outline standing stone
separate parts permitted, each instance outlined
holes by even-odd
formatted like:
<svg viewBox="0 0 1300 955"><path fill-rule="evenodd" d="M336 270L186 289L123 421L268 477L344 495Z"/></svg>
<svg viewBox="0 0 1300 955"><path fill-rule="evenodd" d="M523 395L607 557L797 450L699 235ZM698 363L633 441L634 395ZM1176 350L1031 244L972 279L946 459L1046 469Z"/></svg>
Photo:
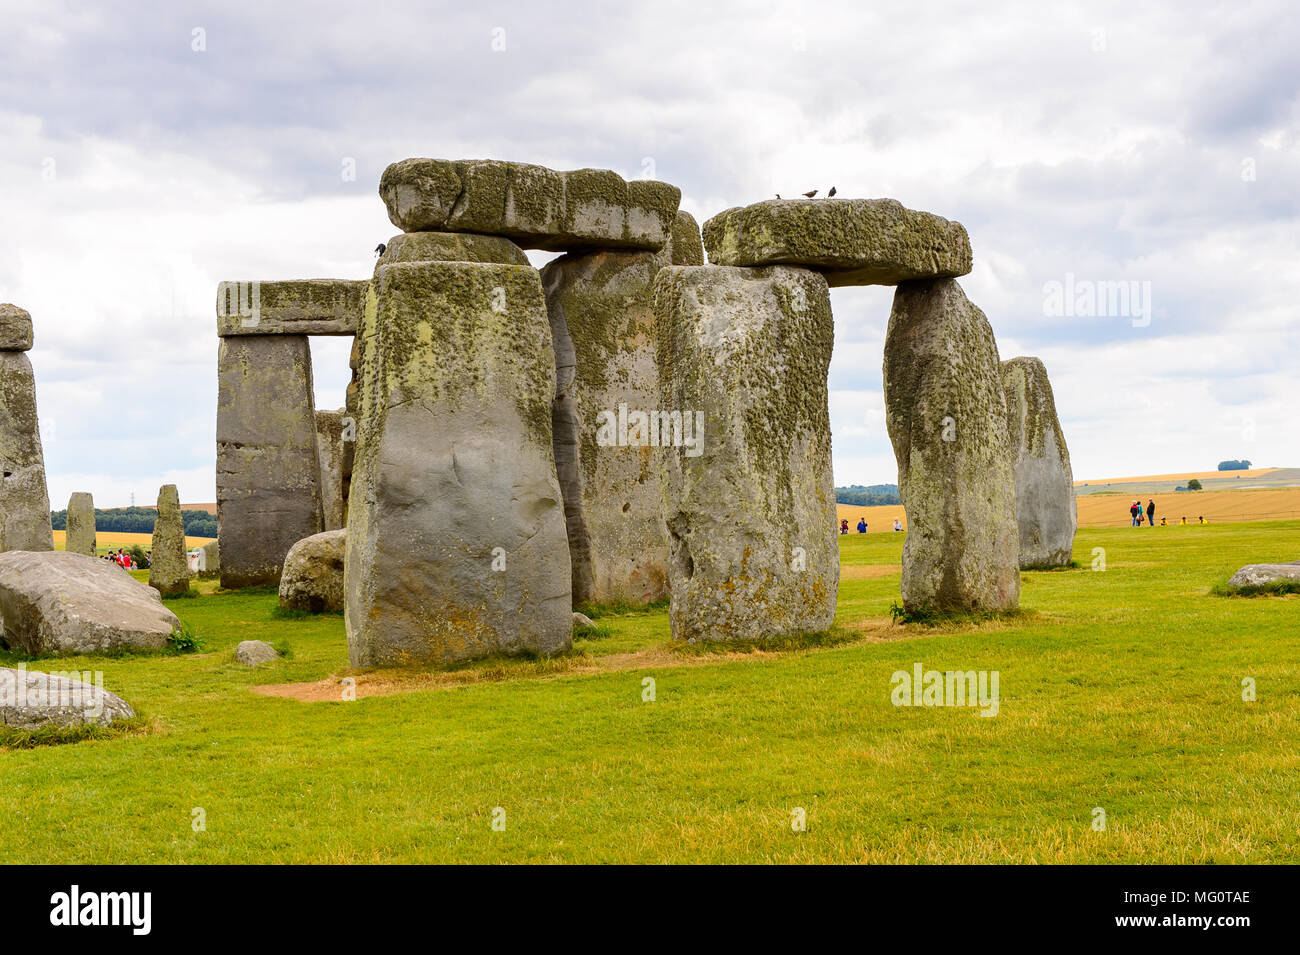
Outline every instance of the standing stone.
<svg viewBox="0 0 1300 955"><path fill-rule="evenodd" d="M36 402L34 374L30 361L24 352L32 346L32 325L29 313L15 306L4 304L0 306L0 550L48 551L53 549L50 512Z"/></svg>
<svg viewBox="0 0 1300 955"><path fill-rule="evenodd" d="M316 433L320 475L320 490L322 506L322 526L324 530L336 530L345 526L344 498L343 494L344 420L347 411L343 409L337 411L316 411Z"/></svg>
<svg viewBox="0 0 1300 955"><path fill-rule="evenodd" d="M200 578L219 576L220 567L219 544L218 540L212 540L201 547Z"/></svg>
<svg viewBox="0 0 1300 955"><path fill-rule="evenodd" d="M369 295L361 331L361 409L346 538L345 617L351 661L357 667L422 661L451 662L500 653L556 653L572 645L570 574L562 501L552 456L551 407L555 384L554 360L544 299L537 271L521 266L435 261L381 266Z"/></svg>
<svg viewBox="0 0 1300 955"><path fill-rule="evenodd" d="M1001 368L1011 446L1015 452L1016 513L1019 530L1019 559L1021 568L1063 566L1071 563L1073 542L1077 526L1076 503L1070 459L1063 432L1057 416L1052 388L1044 364L1036 357L1018 357L1002 362Z"/></svg>
<svg viewBox="0 0 1300 955"><path fill-rule="evenodd" d="M157 503L157 513L152 538L149 578L149 585L165 596L185 592L189 589L189 575L183 519L176 485L171 484L160 487Z"/></svg>
<svg viewBox="0 0 1300 955"><path fill-rule="evenodd" d="M92 556L96 556L96 522L92 495L88 492L73 492L68 503L66 517L65 550L70 553Z"/></svg>
<svg viewBox="0 0 1300 955"><path fill-rule="evenodd" d="M888 429L898 463L900 495L910 524L902 558L902 594L904 606L909 611L1002 611L1017 608L1020 586L1013 451L1010 444L996 341L984 313L970 302L954 279L903 282L896 291L886 336L884 366L884 395Z"/></svg>
<svg viewBox="0 0 1300 955"><path fill-rule="evenodd" d="M666 253L604 251L561 256L541 270L556 355L557 386L552 415L557 473L563 493L573 576L573 602L652 602L668 595L667 536L660 510L658 481L651 447L601 441L626 424L629 413L653 413L658 405L658 374L655 357L654 278L670 258Z"/></svg>
<svg viewBox="0 0 1300 955"><path fill-rule="evenodd" d="M221 564L221 587L230 588L278 583L284 556L295 542L320 531L321 505L310 348L306 335L222 337L218 367L219 380L217 426L217 501Z"/></svg>
<svg viewBox="0 0 1300 955"><path fill-rule="evenodd" d="M784 266L757 269L709 266L664 268L655 284L660 394L658 419L628 424L632 434L649 433L661 480L662 510L670 536L671 629L675 640L757 639L829 628L834 616L839 574L826 376L832 351L833 327L827 283L812 271Z"/></svg>

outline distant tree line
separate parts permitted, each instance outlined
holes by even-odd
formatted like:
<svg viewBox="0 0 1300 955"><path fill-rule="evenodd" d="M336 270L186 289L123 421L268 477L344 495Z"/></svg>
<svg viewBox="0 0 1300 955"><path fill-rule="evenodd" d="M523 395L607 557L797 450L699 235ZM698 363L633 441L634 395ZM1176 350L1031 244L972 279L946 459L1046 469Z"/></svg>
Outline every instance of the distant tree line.
<svg viewBox="0 0 1300 955"><path fill-rule="evenodd" d="M1238 470L1246 470L1251 468L1251 462L1248 460L1227 460L1219 462L1217 470L1221 471Z"/></svg>
<svg viewBox="0 0 1300 955"><path fill-rule="evenodd" d="M157 515L155 508L128 507L105 510L95 509L96 532L143 533L152 533ZM181 510L186 536L193 536L215 538L217 534L217 523L214 515L204 510ZM53 530L66 530L67 509L51 512L51 522Z"/></svg>
<svg viewBox="0 0 1300 955"><path fill-rule="evenodd" d="M879 484L870 486L852 485L845 487L837 487L835 491L837 503L854 506L898 505L901 501L897 485L893 484Z"/></svg>

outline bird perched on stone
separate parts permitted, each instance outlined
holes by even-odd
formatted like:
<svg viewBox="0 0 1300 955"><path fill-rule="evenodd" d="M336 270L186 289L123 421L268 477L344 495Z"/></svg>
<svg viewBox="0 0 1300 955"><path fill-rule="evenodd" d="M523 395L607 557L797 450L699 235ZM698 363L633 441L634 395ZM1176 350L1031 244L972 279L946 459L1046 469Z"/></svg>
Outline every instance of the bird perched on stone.
<svg viewBox="0 0 1300 955"><path fill-rule="evenodd" d="M818 190L816 189L803 193L806 198L811 199L817 194Z"/></svg>
<svg viewBox="0 0 1300 955"><path fill-rule="evenodd" d="M779 201L782 197L779 195L781 194L775 194L776 197Z"/></svg>
<svg viewBox="0 0 1300 955"><path fill-rule="evenodd" d="M376 247L374 251L377 256L381 256L386 250L386 244L380 242Z"/></svg>
<svg viewBox="0 0 1300 955"><path fill-rule="evenodd" d="M836 187L832 186L827 194L827 198L833 197L836 195L837 191Z"/></svg>

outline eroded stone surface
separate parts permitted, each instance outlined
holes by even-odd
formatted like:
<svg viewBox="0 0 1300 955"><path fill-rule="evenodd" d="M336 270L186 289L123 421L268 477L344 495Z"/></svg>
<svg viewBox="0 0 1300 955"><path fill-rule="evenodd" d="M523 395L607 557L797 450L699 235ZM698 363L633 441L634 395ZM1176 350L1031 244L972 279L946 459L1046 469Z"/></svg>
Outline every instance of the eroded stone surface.
<svg viewBox="0 0 1300 955"><path fill-rule="evenodd" d="M1063 566L1070 564L1077 521L1073 480L1068 449L1057 414L1052 389L1043 363L1034 357L1018 357L1002 362L1001 371L1007 411L1010 442L1015 456L1016 507L1019 532L1019 559L1021 568Z"/></svg>
<svg viewBox="0 0 1300 955"><path fill-rule="evenodd" d="M661 409L692 420L695 444L671 432L652 453L661 473L662 509L670 536L671 626L675 640L759 639L827 628L833 620L839 575L826 377L834 336L826 281L812 271L790 268L667 267L658 273L655 290Z"/></svg>
<svg viewBox="0 0 1300 955"><path fill-rule="evenodd" d="M96 522L92 495L88 492L74 492L70 497L66 514L65 551L76 554L96 556Z"/></svg>
<svg viewBox="0 0 1300 955"><path fill-rule="evenodd" d="M491 160L448 160L407 159L388 166L381 179L380 192L392 223L405 232L469 232L510 237L523 247L561 251L596 248L660 248L669 240L680 200L680 189L666 183L647 180L626 181L610 170L585 169L563 172L528 164Z"/></svg>
<svg viewBox="0 0 1300 955"><path fill-rule="evenodd" d="M279 656L279 652L269 644L263 641L253 640L247 640L241 642L236 648L235 655L236 661L244 666L252 667L277 660Z"/></svg>
<svg viewBox="0 0 1300 955"><path fill-rule="evenodd" d="M219 336L308 335L355 335L358 326L368 283L364 281L332 279L220 282L217 296L217 328Z"/></svg>
<svg viewBox="0 0 1300 955"><path fill-rule="evenodd" d="M770 200L726 210L705 222L702 238L711 264L749 266L788 264L803 266L823 273L830 286L885 284L892 285L909 280L961 276L972 271L972 253L964 226L933 214L908 209L893 199L829 199L821 200Z"/></svg>
<svg viewBox="0 0 1300 955"><path fill-rule="evenodd" d="M0 555L0 614L3 618L2 644L35 655L58 653L83 654L128 649L162 649L180 625L175 615L163 605L158 591L134 579L130 574L111 561L64 551L44 553L10 552Z"/></svg>
<svg viewBox="0 0 1300 955"><path fill-rule="evenodd" d="M311 358L306 336L227 337L221 340L218 365L219 382L217 424L217 498L222 587L231 588L278 583L284 557L294 543L320 531L321 510Z"/></svg>
<svg viewBox="0 0 1300 955"><path fill-rule="evenodd" d="M344 608L344 564L346 541L346 529L335 529L314 535L296 543L286 556L279 587L279 603L282 607L314 613L329 612L341 612Z"/></svg>
<svg viewBox="0 0 1300 955"><path fill-rule="evenodd" d="M959 612L1014 609L1018 604L1020 578L1014 472L1015 453L1011 447L996 342L986 317L951 279L902 283L895 294L885 344L884 385L887 425L898 463L900 495L909 521L902 562L902 598L908 611Z"/></svg>
<svg viewBox="0 0 1300 955"><path fill-rule="evenodd" d="M30 314L24 309L11 304L0 304L0 351L29 351L33 344L33 327Z"/></svg>
<svg viewBox="0 0 1300 955"><path fill-rule="evenodd" d="M182 514L176 485L165 485L160 488L157 503L157 515L152 537L149 576L149 584L165 596L189 590L189 572Z"/></svg>
<svg viewBox="0 0 1300 955"><path fill-rule="evenodd" d="M398 234L387 241L384 253L379 257L376 267L403 262L452 261L510 264L525 266L530 264L525 251L513 241L502 236L455 232L424 231Z"/></svg>
<svg viewBox="0 0 1300 955"><path fill-rule="evenodd" d="M541 271L556 354L557 387L552 419L557 474L563 493L573 575L573 602L652 602L668 595L667 536L660 509L659 490L652 448L616 440L619 428L626 437L628 412L650 412L658 407L658 373L655 354L654 278L671 257L663 252L597 252L562 255Z"/></svg>
<svg viewBox="0 0 1300 955"><path fill-rule="evenodd" d="M345 526L344 488L345 417L352 423L346 427L347 443L351 443L355 435L355 420L349 417L344 408L337 411L316 411L317 452L319 464L322 517L321 527L325 530L335 530Z"/></svg>
<svg viewBox="0 0 1300 955"><path fill-rule="evenodd" d="M1257 564L1243 566L1229 579L1229 586L1235 588L1264 586L1279 582L1289 582L1300 583L1300 561L1291 563Z"/></svg>
<svg viewBox="0 0 1300 955"><path fill-rule="evenodd" d="M675 217L672 233L670 256L672 265L683 266L701 266L705 264L705 258L700 227L692 215L680 209Z"/></svg>
<svg viewBox="0 0 1300 955"><path fill-rule="evenodd" d="M119 697L103 689L102 685L86 682L94 676L86 671L39 672L22 667L16 668L0 668L0 726L13 730L37 730L52 726L107 725L117 720L136 716L131 706Z"/></svg>
<svg viewBox="0 0 1300 955"><path fill-rule="evenodd" d="M358 439L349 503L346 556L346 622L351 660L357 667L423 661L451 662L496 653L555 653L571 645L570 571L562 504L551 447L551 407L556 381L549 326L538 272L521 266L455 262L395 264L379 268L361 328Z"/></svg>
<svg viewBox="0 0 1300 955"><path fill-rule="evenodd" d="M0 351L0 503L0 550L50 551L53 547L50 511L36 402L34 375L29 358L20 351Z"/></svg>

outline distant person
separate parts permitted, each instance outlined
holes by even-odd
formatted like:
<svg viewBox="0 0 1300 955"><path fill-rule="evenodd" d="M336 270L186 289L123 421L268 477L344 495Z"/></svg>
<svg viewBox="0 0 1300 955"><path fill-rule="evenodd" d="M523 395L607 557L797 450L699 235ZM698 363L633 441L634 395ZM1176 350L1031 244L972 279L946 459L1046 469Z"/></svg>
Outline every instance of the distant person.
<svg viewBox="0 0 1300 955"><path fill-rule="evenodd" d="M1155 505L1153 499L1149 499L1146 508L1147 521L1150 526L1155 526L1154 521Z"/></svg>
<svg viewBox="0 0 1300 955"><path fill-rule="evenodd" d="M1135 500L1130 504L1131 526L1135 527L1139 525L1139 520L1141 512L1141 506L1139 501Z"/></svg>
<svg viewBox="0 0 1300 955"><path fill-rule="evenodd" d="M867 532L868 525L864 518L860 518L860 519L857 525L857 531L859 534L863 534Z"/></svg>
<svg viewBox="0 0 1300 955"><path fill-rule="evenodd" d="M1167 526L1167 520L1165 516L1162 516L1160 522L1160 526Z"/></svg>
<svg viewBox="0 0 1300 955"><path fill-rule="evenodd" d="M849 531L848 519L842 519L840 523L840 534L847 535Z"/></svg>
<svg viewBox="0 0 1300 955"><path fill-rule="evenodd" d="M901 522L898 518L895 518L893 522L893 530L896 532L901 532L903 529Z"/></svg>
<svg viewBox="0 0 1300 955"><path fill-rule="evenodd" d="M1182 516L1180 520L1180 525L1185 526L1189 523L1188 522L1186 516Z"/></svg>
<svg viewBox="0 0 1300 955"><path fill-rule="evenodd" d="M1198 516L1198 523L1204 525L1209 523L1203 516Z"/></svg>

